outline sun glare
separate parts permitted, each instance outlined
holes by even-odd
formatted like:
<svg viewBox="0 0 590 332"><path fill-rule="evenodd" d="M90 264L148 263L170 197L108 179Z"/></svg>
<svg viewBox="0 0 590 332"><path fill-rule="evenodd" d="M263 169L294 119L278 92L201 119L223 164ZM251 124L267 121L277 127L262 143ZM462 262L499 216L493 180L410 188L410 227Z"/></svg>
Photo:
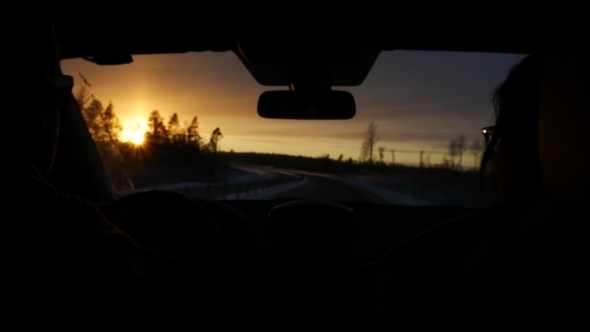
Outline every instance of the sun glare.
<svg viewBox="0 0 590 332"><path fill-rule="evenodd" d="M145 133L147 129L139 123L137 123L134 125L128 126L124 128L121 136L124 141L130 142L136 145L141 145L144 141Z"/></svg>
<svg viewBox="0 0 590 332"><path fill-rule="evenodd" d="M136 145L140 145L142 144L144 140L144 136L143 134L138 132L135 132L130 136L129 141L132 143Z"/></svg>

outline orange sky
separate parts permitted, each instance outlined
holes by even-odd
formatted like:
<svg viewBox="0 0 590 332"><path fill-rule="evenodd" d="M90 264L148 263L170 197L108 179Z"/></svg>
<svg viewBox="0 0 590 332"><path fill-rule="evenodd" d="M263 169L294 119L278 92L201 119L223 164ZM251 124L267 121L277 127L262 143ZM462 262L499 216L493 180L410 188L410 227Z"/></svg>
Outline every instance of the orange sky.
<svg viewBox="0 0 590 332"><path fill-rule="evenodd" d="M362 86L333 89L350 91L355 97L357 105L357 116L350 120L326 121L278 120L260 118L256 111L258 96L266 90L284 90L288 87L267 87L257 84L233 53L196 53L134 56L134 62L128 65L102 66L80 59L63 60L61 64L63 73L74 76L76 92L82 83L79 74L83 74L91 85L90 92L104 103L113 102L117 116L124 128L121 139L129 139L133 134L147 129L147 117L152 110L158 110L166 120L174 113L178 113L181 123L190 122L195 115L199 117L200 133L206 140L215 127L220 127L224 137L221 142L221 149L225 151L232 149L237 152L272 152L315 157L328 154L333 158L343 155L358 160L363 132L371 121L377 123L380 140L377 144L395 152L396 162L410 164L418 163L420 149L431 154L430 163L440 163L450 140L464 134L469 146L475 138L481 139L481 127L490 125L493 112L490 101L494 87L504 79L509 68L523 57L518 55L430 52L407 52L397 51L382 53ZM470 166L474 164L472 155L464 158L464 165ZM391 155L388 151L384 161L391 161Z"/></svg>

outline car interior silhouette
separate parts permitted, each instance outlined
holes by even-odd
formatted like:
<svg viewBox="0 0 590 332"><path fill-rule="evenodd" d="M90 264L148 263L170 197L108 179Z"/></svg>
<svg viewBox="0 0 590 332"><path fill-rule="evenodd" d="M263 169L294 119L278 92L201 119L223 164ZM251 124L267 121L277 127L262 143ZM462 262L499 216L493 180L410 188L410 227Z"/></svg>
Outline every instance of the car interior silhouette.
<svg viewBox="0 0 590 332"><path fill-rule="evenodd" d="M530 223L550 215L542 208L552 206L551 223L540 231L524 230L526 240L500 242L498 249L471 280L456 280L427 266L435 266L447 249L468 238L476 239L523 217L515 208L488 209L501 200L489 197L485 206L454 204L394 204L358 184L356 188L367 201L332 198L350 189L350 183L322 178L321 170L288 168L288 163L258 166L255 171L274 175L267 180L190 187L117 189L106 169L73 90L61 120L54 166L48 182L60 192L92 202L108 220L135 241L146 256L143 268L159 287L149 295L158 306L144 315L161 315L162 325L146 326L142 329L185 328L263 330L348 330L499 329L516 328L581 329L590 324L587 265L590 252L585 235L589 159L588 146L588 52L581 41L588 35L579 21L567 19L566 10L550 8L534 1L505 1L459 5L442 2L385 2L268 4L261 2L209 2L187 7L179 2L147 2L131 7L81 4L67 1L52 6L48 11L55 29L61 73L72 75L76 84L99 89L94 80L69 63L88 63L97 72L130 68L142 59L159 55L206 54L212 57L229 54L254 81L250 83L263 90L312 91L328 95L332 89L349 91L356 100L356 118L364 115L362 100L352 87L362 87L382 53L406 52L409 58L423 54L469 54L516 55L518 59L530 54L545 56L539 125L539 143L544 189L543 200L531 203ZM247 199L252 193L290 188L299 182L316 185L308 192L331 192L323 196L264 196L260 199ZM135 319L119 325L104 326L90 318L78 317L76 322L88 325L82 329L130 329L141 324ZM290 127L290 120L270 120L259 118L261 129L269 120L276 126ZM303 124L317 122L311 113L290 113L282 117L308 117ZM488 300L501 293L518 294L493 304ZM369 166L357 166L356 175L375 171ZM125 312L116 312L111 321L126 321ZM392 290L387 280L398 283L404 294ZM346 119L332 124L348 131ZM141 85L141 76L125 82ZM257 114L256 106L240 110Z"/></svg>

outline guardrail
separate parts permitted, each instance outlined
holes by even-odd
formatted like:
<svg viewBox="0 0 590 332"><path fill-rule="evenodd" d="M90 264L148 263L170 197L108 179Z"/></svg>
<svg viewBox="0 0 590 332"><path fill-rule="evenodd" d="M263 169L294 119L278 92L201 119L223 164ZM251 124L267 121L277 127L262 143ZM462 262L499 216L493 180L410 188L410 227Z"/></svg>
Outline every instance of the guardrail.
<svg viewBox="0 0 590 332"><path fill-rule="evenodd" d="M252 181L236 182L227 183L227 182L211 184L196 187L186 186L179 192L186 196L198 198L219 199L225 200L230 198L238 200L241 198L247 198L248 196L279 188L291 183L303 180L303 176L299 175L292 175L278 174L275 178Z"/></svg>

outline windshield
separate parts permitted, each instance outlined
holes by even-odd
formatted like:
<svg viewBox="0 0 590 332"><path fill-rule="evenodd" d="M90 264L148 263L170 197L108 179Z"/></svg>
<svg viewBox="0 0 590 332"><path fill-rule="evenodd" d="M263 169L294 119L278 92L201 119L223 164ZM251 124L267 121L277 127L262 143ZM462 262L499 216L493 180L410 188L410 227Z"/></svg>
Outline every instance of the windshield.
<svg viewBox="0 0 590 332"><path fill-rule="evenodd" d="M484 146L481 128L493 124L492 95L495 87L504 80L510 67L522 59L521 55L408 51L381 52L364 83L357 87L332 87L353 93L357 109L356 117L349 120L281 120L260 118L256 112L258 97L265 91L284 88L259 86L234 53L195 53L134 56L130 65L100 66L82 59L63 60L61 64L62 72L75 77L74 94L101 157L112 186L121 195L152 189L172 190L193 197L228 200L291 198L325 199L334 201L412 205L455 205L469 207L485 207L499 200L491 185L487 193L481 192L477 170Z"/></svg>

